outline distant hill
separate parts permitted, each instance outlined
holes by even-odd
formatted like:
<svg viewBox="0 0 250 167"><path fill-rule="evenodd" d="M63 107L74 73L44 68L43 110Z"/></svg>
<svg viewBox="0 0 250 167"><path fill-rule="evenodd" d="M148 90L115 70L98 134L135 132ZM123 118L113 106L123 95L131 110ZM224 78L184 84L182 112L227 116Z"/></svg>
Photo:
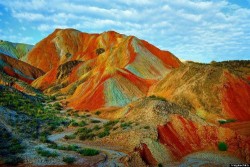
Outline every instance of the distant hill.
<svg viewBox="0 0 250 167"><path fill-rule="evenodd" d="M0 40L0 53L7 55L13 58L25 60L25 58L27 54L33 47L33 45L26 44L20 43L14 43L6 41Z"/></svg>

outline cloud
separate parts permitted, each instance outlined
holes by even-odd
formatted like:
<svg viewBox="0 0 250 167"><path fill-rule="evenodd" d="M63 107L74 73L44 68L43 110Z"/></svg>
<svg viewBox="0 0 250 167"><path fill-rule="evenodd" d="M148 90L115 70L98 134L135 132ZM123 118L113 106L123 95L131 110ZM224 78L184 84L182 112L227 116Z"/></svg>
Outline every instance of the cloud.
<svg viewBox="0 0 250 167"><path fill-rule="evenodd" d="M21 27L25 27L28 31L31 26L37 33L44 34L51 32L56 28L65 28L69 27L88 32L99 32L106 31L111 29L129 35L133 35L146 40L163 49L170 50L179 57L186 59L194 59L207 62L216 59L220 60L230 58L235 58L235 55L242 55L242 57L250 59L248 53L250 53L250 19L250 9L241 7L236 4L233 4L225 0L213 0L209 1L205 0L177 0L173 1L165 0L157 0L153 1L149 0L119 0L115 1L105 0L87 0L83 2L79 0L70 1L68 0L51 0L48 2L44 0L24 0L22 1L16 0L10 1L2 1L0 2L8 11L12 17L20 22Z"/></svg>

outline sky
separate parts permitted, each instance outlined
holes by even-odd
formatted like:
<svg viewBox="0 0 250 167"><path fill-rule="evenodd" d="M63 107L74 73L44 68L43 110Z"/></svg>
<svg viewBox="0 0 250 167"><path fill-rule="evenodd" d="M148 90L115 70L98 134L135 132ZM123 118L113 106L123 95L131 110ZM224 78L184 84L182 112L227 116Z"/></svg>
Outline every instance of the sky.
<svg viewBox="0 0 250 167"><path fill-rule="evenodd" d="M243 60L250 60L250 0L148 0L0 0L0 39L9 41L22 43L35 44L50 34L57 28L74 28L83 32L92 33L99 33L110 30L113 30L126 35L132 35L145 40L163 50L168 50L183 60L189 60L203 62L230 60L240 59Z"/></svg>

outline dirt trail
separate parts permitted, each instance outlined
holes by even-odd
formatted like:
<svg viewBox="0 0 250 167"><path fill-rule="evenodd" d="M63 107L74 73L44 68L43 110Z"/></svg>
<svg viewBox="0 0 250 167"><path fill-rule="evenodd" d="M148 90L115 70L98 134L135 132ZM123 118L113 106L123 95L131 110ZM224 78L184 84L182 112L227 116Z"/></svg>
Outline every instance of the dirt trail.
<svg viewBox="0 0 250 167"><path fill-rule="evenodd" d="M117 151L105 148L98 146L91 145L85 144L81 142L73 141L68 141L66 142L61 140L65 135L69 135L74 133L72 132L61 132L63 133L58 133L48 136L48 139L57 143L58 144L66 145L71 144L72 144L85 148L89 148L96 149L100 151L106 155L106 160L99 163L98 162L98 166L103 167L114 167L118 166L120 167L124 166L123 164L119 163L119 159L124 156L128 155L122 152Z"/></svg>

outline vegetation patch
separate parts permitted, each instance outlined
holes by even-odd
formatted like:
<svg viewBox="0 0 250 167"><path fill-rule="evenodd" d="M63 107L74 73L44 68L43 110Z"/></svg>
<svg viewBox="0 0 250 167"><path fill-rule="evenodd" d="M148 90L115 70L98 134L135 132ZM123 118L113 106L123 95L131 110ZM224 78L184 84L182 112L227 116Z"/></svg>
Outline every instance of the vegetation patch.
<svg viewBox="0 0 250 167"><path fill-rule="evenodd" d="M227 151L228 147L226 143L224 142L219 142L218 145L218 149L221 151Z"/></svg>
<svg viewBox="0 0 250 167"><path fill-rule="evenodd" d="M67 163L68 164L72 164L77 160L73 157L68 157L70 156L66 157L63 157L63 162Z"/></svg>
<svg viewBox="0 0 250 167"><path fill-rule="evenodd" d="M40 147L36 149L36 152L40 155L44 157L57 157L59 154L56 152L52 152L44 149Z"/></svg>
<svg viewBox="0 0 250 167"><path fill-rule="evenodd" d="M227 123L236 122L236 120L234 119L229 119L225 120L219 120L218 122L222 125Z"/></svg>
<svg viewBox="0 0 250 167"><path fill-rule="evenodd" d="M94 156L99 154L99 151L94 149L87 148L83 149L82 149L77 152L84 156Z"/></svg>

